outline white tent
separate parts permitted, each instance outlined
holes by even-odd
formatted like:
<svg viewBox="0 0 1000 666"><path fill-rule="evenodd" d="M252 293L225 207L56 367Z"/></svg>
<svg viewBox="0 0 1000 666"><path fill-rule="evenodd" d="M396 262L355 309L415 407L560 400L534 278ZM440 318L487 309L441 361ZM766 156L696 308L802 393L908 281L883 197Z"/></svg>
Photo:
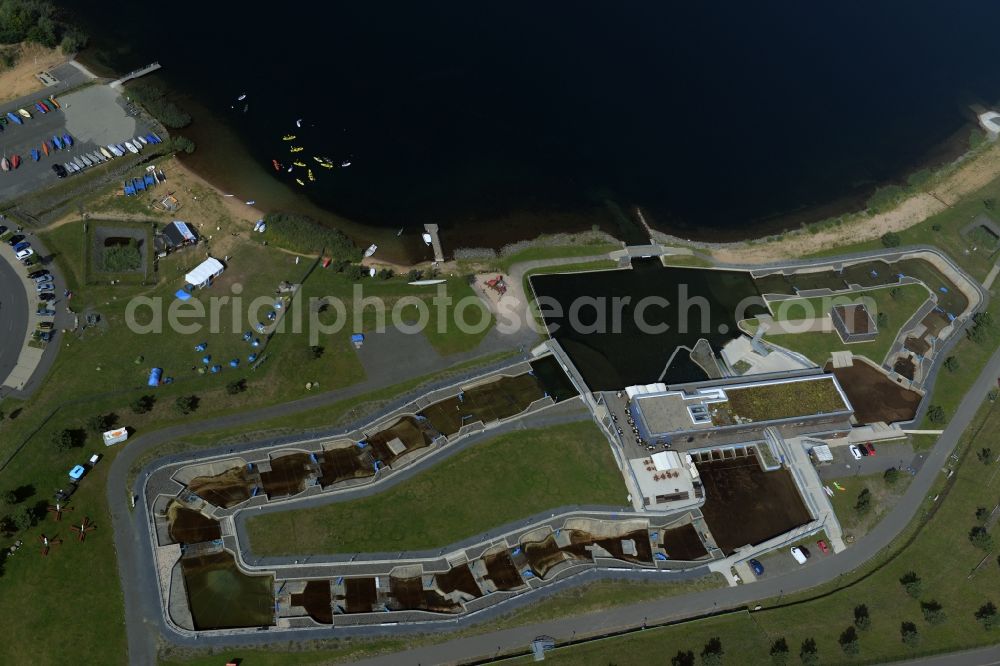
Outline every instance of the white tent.
<svg viewBox="0 0 1000 666"><path fill-rule="evenodd" d="M211 256L190 272L186 274L185 279L186 282L196 287L203 287L208 285L212 279L223 273L224 267L221 262Z"/></svg>

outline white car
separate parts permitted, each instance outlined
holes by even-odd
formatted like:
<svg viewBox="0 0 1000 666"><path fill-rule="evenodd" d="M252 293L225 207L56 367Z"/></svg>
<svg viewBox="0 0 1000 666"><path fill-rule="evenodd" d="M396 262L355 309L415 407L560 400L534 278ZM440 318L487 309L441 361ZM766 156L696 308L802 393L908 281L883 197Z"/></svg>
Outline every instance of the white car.
<svg viewBox="0 0 1000 666"><path fill-rule="evenodd" d="M26 259L34 254L34 251L30 248L26 248L22 250L15 253L18 260L22 260Z"/></svg>
<svg viewBox="0 0 1000 666"><path fill-rule="evenodd" d="M855 460L861 460L862 456L861 452L857 446L853 444L849 446L849 450L851 454Z"/></svg>
<svg viewBox="0 0 1000 666"><path fill-rule="evenodd" d="M803 566L806 563L807 559L801 548L795 546L790 549L791 554L796 561L796 562Z"/></svg>

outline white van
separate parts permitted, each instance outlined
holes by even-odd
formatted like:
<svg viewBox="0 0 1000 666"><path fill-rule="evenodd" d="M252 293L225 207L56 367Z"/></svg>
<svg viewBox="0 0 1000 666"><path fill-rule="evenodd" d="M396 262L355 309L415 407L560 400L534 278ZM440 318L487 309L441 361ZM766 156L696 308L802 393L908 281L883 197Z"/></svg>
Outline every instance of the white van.
<svg viewBox="0 0 1000 666"><path fill-rule="evenodd" d="M807 558L800 547L795 546L790 549L791 554L798 564L802 565L806 564Z"/></svg>

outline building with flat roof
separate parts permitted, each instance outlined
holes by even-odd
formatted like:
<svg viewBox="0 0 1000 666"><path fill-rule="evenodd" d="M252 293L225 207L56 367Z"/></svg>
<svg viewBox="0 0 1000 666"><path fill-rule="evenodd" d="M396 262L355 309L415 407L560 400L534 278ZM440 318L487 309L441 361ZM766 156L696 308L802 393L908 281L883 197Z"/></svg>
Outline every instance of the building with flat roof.
<svg viewBox="0 0 1000 666"><path fill-rule="evenodd" d="M850 430L853 408L833 375L815 375L785 379L750 382L741 379L735 382L690 390L662 390L655 385L627 391L630 400L628 408L633 417L640 438L652 446L669 444L672 448L684 450L721 444L747 442L762 438L765 428L776 427L783 435L792 436L808 433L838 432Z"/></svg>

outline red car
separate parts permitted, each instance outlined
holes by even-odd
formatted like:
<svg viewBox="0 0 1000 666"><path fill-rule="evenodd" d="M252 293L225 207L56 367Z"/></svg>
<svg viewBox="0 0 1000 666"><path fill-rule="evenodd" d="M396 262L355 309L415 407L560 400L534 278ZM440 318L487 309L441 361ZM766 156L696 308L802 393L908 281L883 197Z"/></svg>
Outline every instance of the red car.
<svg viewBox="0 0 1000 666"><path fill-rule="evenodd" d="M817 545L823 554L826 555L830 554L829 548L825 540L818 540Z"/></svg>
<svg viewBox="0 0 1000 666"><path fill-rule="evenodd" d="M876 455L876 451L874 446L871 442L867 442L865 445L870 456L874 456Z"/></svg>

